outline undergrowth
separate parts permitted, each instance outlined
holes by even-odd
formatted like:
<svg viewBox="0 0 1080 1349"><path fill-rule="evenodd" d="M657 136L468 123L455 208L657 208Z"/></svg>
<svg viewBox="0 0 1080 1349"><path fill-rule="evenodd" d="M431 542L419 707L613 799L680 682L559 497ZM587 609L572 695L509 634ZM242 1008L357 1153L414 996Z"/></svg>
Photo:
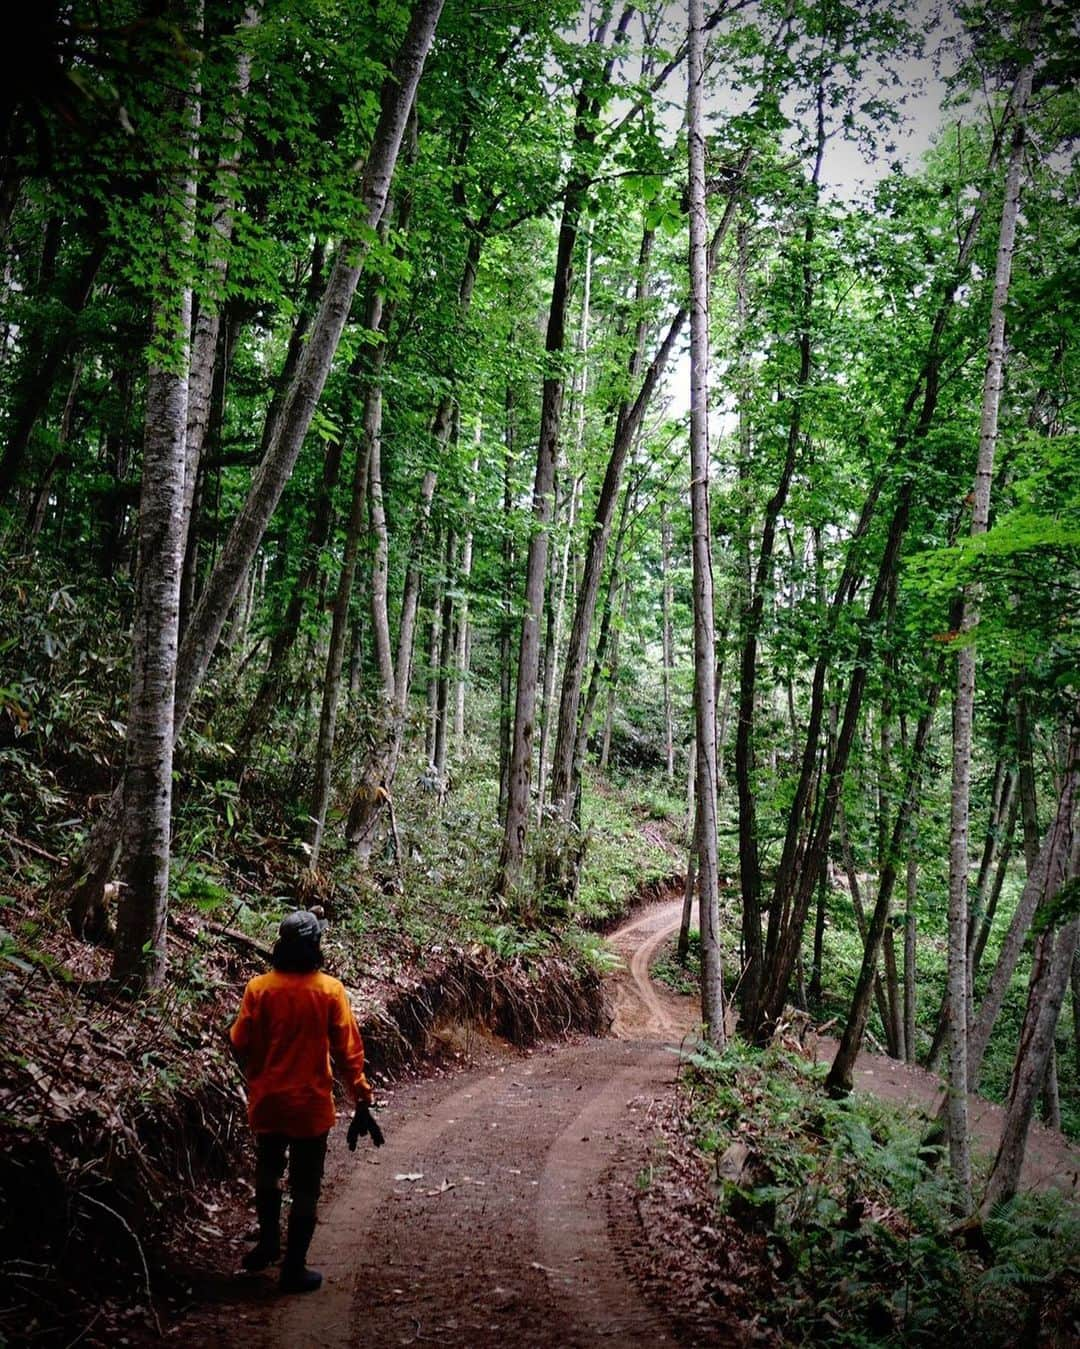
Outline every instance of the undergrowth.
<svg viewBox="0 0 1080 1349"><path fill-rule="evenodd" d="M1021 1195L989 1217L977 1242L964 1242L956 1234L953 1198L944 1170L920 1143L919 1121L863 1095L832 1102L821 1089L824 1070L776 1048L760 1052L735 1041L722 1055L703 1048L692 1057L685 1085L685 1108L695 1145L709 1162L717 1217L766 1244L758 1313L788 1341L837 1345L939 1344L950 1337L988 1349L1018 1344L1075 1344L1080 1322L1080 1209L1057 1193Z"/></svg>

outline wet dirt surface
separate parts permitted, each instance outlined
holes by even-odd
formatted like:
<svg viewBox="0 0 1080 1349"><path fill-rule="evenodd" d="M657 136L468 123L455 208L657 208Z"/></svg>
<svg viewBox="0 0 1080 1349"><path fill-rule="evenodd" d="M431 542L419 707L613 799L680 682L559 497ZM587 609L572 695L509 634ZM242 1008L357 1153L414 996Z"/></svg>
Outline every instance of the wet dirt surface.
<svg viewBox="0 0 1080 1349"><path fill-rule="evenodd" d="M420 1345L467 1346L660 1346L679 1342L654 1294L647 1300L628 1271L627 1250L634 1242L633 1190L653 1138L649 1112L675 1083L680 1043L697 1027L694 1003L649 982L648 963L679 923L680 902L660 903L621 928L609 939L628 964L611 989L615 1016L610 1039L581 1039L524 1055L486 1047L480 1067L388 1091L380 1117L388 1142L377 1152L365 1142L350 1155L341 1128L332 1136L327 1185L309 1261L324 1273L323 1289L310 1297L279 1298L271 1276L236 1276L217 1308L204 1308L193 1339L184 1323L176 1328L178 1343L284 1346ZM859 1061L857 1087L906 1104L932 1104L941 1087L930 1074L866 1054ZM1055 1183L1075 1190L1080 1152L1046 1129L1033 1131L1025 1183ZM1001 1112L979 1101L972 1124L984 1146L991 1147ZM830 1042L821 1039L806 1046L823 1059L833 1051Z"/></svg>

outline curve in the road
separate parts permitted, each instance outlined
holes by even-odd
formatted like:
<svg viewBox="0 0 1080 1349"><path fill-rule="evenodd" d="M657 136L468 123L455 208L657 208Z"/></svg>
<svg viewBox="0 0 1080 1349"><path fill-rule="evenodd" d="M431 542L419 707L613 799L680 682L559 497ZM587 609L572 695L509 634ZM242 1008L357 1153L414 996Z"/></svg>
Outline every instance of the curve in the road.
<svg viewBox="0 0 1080 1349"><path fill-rule="evenodd" d="M541 1349L674 1344L672 1333L638 1294L608 1236L608 1197L631 1184L637 1157L645 1157L648 1107L669 1090L678 1067L670 1049L698 1020L693 1003L651 983L648 972L653 955L679 924L681 901L654 906L613 934L611 941L627 962L628 973L614 983L615 1037L561 1045L451 1079L415 1083L394 1093L383 1113L388 1146L351 1157L333 1139L337 1173L333 1197L325 1203L311 1258L325 1273L324 1289L317 1295L269 1302L227 1331L230 1345L323 1346L440 1344L446 1348L521 1345ZM865 1054L858 1063L858 1085L882 1095L932 1107L941 1085L929 1073ZM1027 1183L1074 1186L1079 1153L1049 1131L1035 1131ZM996 1108L980 1102L974 1117L985 1146L994 1142ZM815 1048L823 1058L833 1046L822 1039Z"/></svg>
<svg viewBox="0 0 1080 1349"><path fill-rule="evenodd" d="M657 1345L672 1343L662 1322L641 1300L607 1239L606 1181L614 1156L625 1144L627 1124L670 1087L676 1064L664 1047L676 1031L676 1018L647 976L652 955L672 931L671 906L664 904L622 927L612 939L629 961L629 978L617 981L627 1038L564 1045L465 1079L457 1089L423 1105L426 1083L398 1094L383 1115L389 1144L359 1172L347 1177L324 1208L312 1253L326 1280L316 1297L283 1301L267 1330L266 1343L301 1347L420 1343L435 1338L444 1346L523 1344L532 1346Z"/></svg>

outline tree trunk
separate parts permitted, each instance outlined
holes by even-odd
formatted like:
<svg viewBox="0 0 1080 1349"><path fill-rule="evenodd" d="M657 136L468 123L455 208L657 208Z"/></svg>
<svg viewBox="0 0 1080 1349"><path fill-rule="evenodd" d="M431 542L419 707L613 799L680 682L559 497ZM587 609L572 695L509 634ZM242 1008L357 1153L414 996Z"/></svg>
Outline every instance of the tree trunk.
<svg viewBox="0 0 1080 1349"><path fill-rule="evenodd" d="M982 1061L1035 913L1061 886L1068 862L1072 824L1080 782L1080 741L1075 733L1070 744L1067 773L1053 823L1049 829L1027 878L1000 952L997 963L968 1035L968 1058L969 1082L972 1089L978 1089Z"/></svg>
<svg viewBox="0 0 1080 1349"><path fill-rule="evenodd" d="M968 1020L972 1021L971 991L992 926L1008 860L1011 853L1011 840L1015 827L1019 796L1014 787L1017 774L1009 773L1004 776L991 804L991 810L976 896L969 910L968 931L969 961L970 967ZM927 1068L936 1072L948 1035L948 1001L946 993L941 1002L934 1036L927 1059ZM998 836L1002 836L1002 853L991 883L987 867L988 857L991 861ZM1034 848L1031 854L1031 866L1038 854L1039 844L1037 824L1032 813ZM1018 712L1018 733L1021 757L1023 753L1025 720ZM1003 830L1000 813L1003 808L1008 808L1008 818Z"/></svg>
<svg viewBox="0 0 1080 1349"><path fill-rule="evenodd" d="M374 747L365 765L351 805L346 832L347 839L359 859L366 862L370 856L384 807L390 798L403 743L412 675L416 624L421 590L424 546L437 479L435 471L428 468L421 481L403 593L390 701L384 705L382 720L376 731ZM435 417L434 432L437 444L444 445L451 425L451 404L447 397L440 405ZM383 617L376 618L376 629L384 626Z"/></svg>
<svg viewBox="0 0 1080 1349"><path fill-rule="evenodd" d="M454 650L454 582L453 575L458 550L456 537L453 530L449 528L445 553L445 578L441 609L441 636L436 684L435 733L432 759L435 769L440 793L446 791L447 751L449 736L450 687L451 666Z"/></svg>
<svg viewBox="0 0 1080 1349"><path fill-rule="evenodd" d="M575 410L574 455L567 457L567 467L570 471L571 485L568 497L568 517L561 555L559 560L557 601L549 620L550 655L545 651L543 704L538 777L538 802L541 812L549 782L550 758L553 724L557 719L553 710L559 662L561 658L567 597L571 571L571 551L584 475L578 468L584 447L585 420L588 386L589 333L591 316L592 240L590 235L586 247L581 314L576 350L578 365L572 387ZM556 519L560 511L556 503Z"/></svg>
<svg viewBox="0 0 1080 1349"><path fill-rule="evenodd" d="M607 702L601 738L598 766L600 773L606 772L608 766L613 728L616 693L620 664L620 646L628 612L630 595L630 585L627 579L623 584L619 616L619 620L612 634L607 665Z"/></svg>
<svg viewBox="0 0 1080 1349"><path fill-rule="evenodd" d="M880 946L888 920L899 861L910 841L911 822L916 808L924 758L941 688L940 679L935 679L929 690L926 707L920 717L903 792L881 874L877 899L864 944L864 955L851 1008L838 1050L826 1081L827 1089L834 1095L847 1095L852 1089L854 1067L865 1029L871 990L874 983Z"/></svg>
<svg viewBox="0 0 1080 1349"><path fill-rule="evenodd" d="M864 965L868 958L872 940L868 927L850 841L845 812L841 804L839 811L839 825L843 862L858 931L864 946ZM889 1010L878 967L881 946L874 946L874 952L872 985L874 998L885 1039L889 1038ZM837 1084L833 1083L830 1089L838 1095ZM855 998L860 996L860 987L857 982ZM855 1047L856 1054L861 1044L861 1039ZM896 1056L890 1046L890 1056ZM865 1029L865 1012L863 1025L860 1029ZM843 1091L851 1090L849 1085Z"/></svg>
<svg viewBox="0 0 1080 1349"><path fill-rule="evenodd" d="M43 528L53 484L58 474L71 465L71 458L67 451L67 446L70 439L74 411L84 367L80 358L74 364L69 388L56 437L56 450L44 475L39 483L28 515L27 534L29 544L34 547Z"/></svg>
<svg viewBox="0 0 1080 1349"><path fill-rule="evenodd" d="M807 1002L809 1007L816 1007L820 1005L822 997L822 975L824 938L827 914L828 870L827 864L819 871L817 906L815 921L811 970L811 976L807 990Z"/></svg>
<svg viewBox="0 0 1080 1349"><path fill-rule="evenodd" d="M688 856L686 877L684 883L684 892L676 954L679 963L685 967L688 959L689 945L689 936L696 885L697 859L697 841L695 837L692 841Z"/></svg>
<svg viewBox="0 0 1080 1349"><path fill-rule="evenodd" d="M462 596L459 603L454 658L455 680L454 737L456 754L460 760L464 754L466 684L469 672L470 650L469 589L471 582L473 558L473 534L471 529L467 529L463 543L461 565L461 580ZM472 474L474 481L479 473L479 447L481 439L481 426L478 420L476 436L478 454L473 463ZM475 505L475 491L470 487L468 502L470 519Z"/></svg>
<svg viewBox="0 0 1080 1349"><path fill-rule="evenodd" d="M184 576L188 583L182 590L181 625L185 622L194 592L194 511L201 456L210 419L211 399L221 323L221 296L228 270L237 190L236 174L244 124L243 107L250 85L252 53L242 31L253 29L260 21L259 9L253 4L246 8L240 23L233 91L222 123L223 129L216 174L217 192L211 207L210 236L207 252L207 283L200 292L198 312L192 331L186 439L185 483L182 528L185 557Z"/></svg>
<svg viewBox="0 0 1080 1349"><path fill-rule="evenodd" d="M198 85L171 95L169 108L175 131L189 155L188 173L178 204L160 206L162 289L154 300L150 366L148 375L139 520L139 561L124 769L119 899L112 979L129 994L158 986L164 977L171 829L174 704L183 544L183 514L192 306L191 285L185 277L194 228L196 197L195 164L200 113ZM164 182L159 189L166 204L168 188Z"/></svg>
<svg viewBox="0 0 1080 1349"><path fill-rule="evenodd" d="M517 456L517 438L516 407L512 388L508 381L505 396L505 441L506 449L503 484L503 544L502 548L503 578L502 610L499 631L500 710L499 727L499 789L498 818L505 823L509 786L513 721L513 705L512 636L513 630L515 553L511 522L514 490L513 471Z"/></svg>
<svg viewBox="0 0 1080 1349"><path fill-rule="evenodd" d="M914 1064L916 1060L915 1046L916 1024L916 966L917 948L916 943L917 927L916 904L918 888L918 862L913 840L907 860L904 954L904 1002L905 1056L907 1064Z"/></svg>
<svg viewBox="0 0 1080 1349"><path fill-rule="evenodd" d="M674 784L674 729L672 683L674 667L672 618L673 600L673 590L670 572L672 540L672 527L666 504L662 507L661 528L662 610L662 667L664 735L666 775L669 785Z"/></svg>
<svg viewBox="0 0 1080 1349"><path fill-rule="evenodd" d="M1027 1007L1014 1067L1009 1101L999 1146L980 1209L981 1216L985 1217L1016 1193L1023 1161L1027 1136L1038 1094L1045 1080L1070 969L1076 954L1080 918L1072 917L1057 930L1044 932L1037 943L1032 967ZM1080 847L1074 846L1068 873L1074 885L1080 866Z"/></svg>
<svg viewBox="0 0 1080 1349"><path fill-rule="evenodd" d="M697 743L697 817L699 924L701 940L701 1005L706 1039L720 1049L726 1040L719 945L717 819L716 666L709 487L708 398L709 374L708 280L706 246L707 221L703 108L705 50L703 0L689 0L688 125L690 222L691 366L690 434L690 487L693 530L693 565L695 704Z"/></svg>
<svg viewBox="0 0 1080 1349"><path fill-rule="evenodd" d="M1043 1118L1048 1127L1060 1131L1062 1124L1059 1080L1058 1079L1056 1046L1051 1039L1041 1099Z"/></svg>
<svg viewBox="0 0 1080 1349"><path fill-rule="evenodd" d="M616 612L625 542L636 499L636 486L629 483L623 496L619 522L609 569L608 580L588 685L577 727L570 781L570 790L575 814L580 798L583 772L597 703L606 671L610 673L611 662L617 630ZM577 887L577 875L561 878L567 892Z"/></svg>
<svg viewBox="0 0 1080 1349"><path fill-rule="evenodd" d="M811 180L813 199L803 230L798 348L799 366L790 402L784 462L776 489L766 506L756 568L747 597L747 607L743 614L735 759L738 808L740 875L742 897L744 966L741 975L742 1004L748 1024L755 1025L760 1020L763 965L761 918L761 877L757 830L753 743L758 647L766 597L770 593L777 522L788 496L802 433L803 393L810 379L812 350L810 327L814 290L814 276L811 262L816 224L816 205L826 139L824 82L819 80L816 98L816 154Z"/></svg>
<svg viewBox="0 0 1080 1349"><path fill-rule="evenodd" d="M576 794L573 781L573 765L580 718L580 704L589 645L608 545L626 460L639 433L648 406L685 325L690 310L685 305L674 314L664 339L647 369L633 403L622 402L617 415L613 443L589 533L584 567L565 661L556 744L552 764L551 799L568 823ZM733 191L710 245L706 265L708 275L734 217L738 193ZM639 347L635 347L630 369L631 378L635 378L640 364ZM738 173L744 170L750 156L744 154Z"/></svg>
<svg viewBox="0 0 1080 1349"><path fill-rule="evenodd" d="M343 449L343 437L336 437L328 443L323 461L321 481L315 499L299 570L284 612L271 640L266 664L253 701L244 720L236 741L238 775L249 760L255 743L265 730L273 712L280 702L286 678L286 663L298 637L305 606L310 604L320 575L319 558L330 536L334 518L333 499L339 474Z"/></svg>
<svg viewBox="0 0 1080 1349"><path fill-rule="evenodd" d="M373 445L381 439L382 417L382 376L387 342L378 342L371 357L370 381L365 399L361 439L355 459L350 505L326 662L314 769L315 777L310 815L312 824L309 865L311 873L317 872L330 794L334 749L347 627L361 537L367 512L367 492ZM369 333L385 335L382 289L377 283L371 288L365 325Z"/></svg>
<svg viewBox="0 0 1080 1349"><path fill-rule="evenodd" d="M948 1111L950 1164L963 1208L971 1209L971 1167L967 1108L969 1084L967 1031L969 978L967 925L968 827L975 685L975 650L972 640L965 640L978 624L978 596L974 587L966 588L961 617L956 691L953 707L953 755L950 839L948 976L949 1040ZM1004 375L1005 310L1009 291L1018 212L1025 137L1025 110L1032 83L1032 69L1029 65L1019 75L1012 100L1015 124L1000 224L980 425L979 446L973 494L971 536L984 535L989 523L990 491L997 437L999 407Z"/></svg>
<svg viewBox="0 0 1080 1349"><path fill-rule="evenodd" d="M520 636L513 732L510 752L503 839L493 893L506 900L517 881L523 859L528 823L535 713L540 654L539 625L545 590L551 513L565 384L558 366L564 349L576 241L587 198L587 185L583 178L572 176L564 195L545 344L551 371L544 379L533 498L533 524L527 553L523 619ZM573 175L581 173L582 160L598 135L601 97L584 78L576 106L572 155ZM631 19L630 8L624 10L613 41L619 43ZM559 748L557 743L552 785L552 801L558 801ZM594 42L598 48L603 44L607 22L601 25ZM608 84L612 68L610 59L604 70L603 83Z"/></svg>

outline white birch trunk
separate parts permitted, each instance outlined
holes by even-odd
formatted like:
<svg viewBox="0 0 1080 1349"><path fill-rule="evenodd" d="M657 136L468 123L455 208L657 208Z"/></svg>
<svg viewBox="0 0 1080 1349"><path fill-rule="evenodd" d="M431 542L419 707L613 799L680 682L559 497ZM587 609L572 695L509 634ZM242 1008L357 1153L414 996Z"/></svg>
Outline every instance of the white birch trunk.
<svg viewBox="0 0 1080 1349"><path fill-rule="evenodd" d="M950 853L948 972L949 1045L948 1114L950 1163L963 1211L971 1209L971 1166L967 1103L968 1083L968 947L967 934L968 838L975 675L974 630L978 621L978 595L970 586L964 597L956 692L953 710L953 743ZM1000 225L981 411L979 446L973 496L971 535L982 535L988 527L990 497L1004 369L1005 310L1009 289L1018 213L1025 132L1024 116L1033 78L1030 65L1020 73L1013 91L1012 106L1016 124L1008 168Z"/></svg>
<svg viewBox="0 0 1080 1349"><path fill-rule="evenodd" d="M165 932L170 859L175 685L183 547L183 513L192 305L190 252L196 203L195 162L200 111L198 85L175 98L176 129L188 148L189 172L178 203L164 202L160 214L163 284L153 306L153 332L147 390L139 516L139 562L132 648L132 667L122 789L120 887L112 978L130 994L161 984L166 964ZM168 179L160 187L168 196Z"/></svg>

